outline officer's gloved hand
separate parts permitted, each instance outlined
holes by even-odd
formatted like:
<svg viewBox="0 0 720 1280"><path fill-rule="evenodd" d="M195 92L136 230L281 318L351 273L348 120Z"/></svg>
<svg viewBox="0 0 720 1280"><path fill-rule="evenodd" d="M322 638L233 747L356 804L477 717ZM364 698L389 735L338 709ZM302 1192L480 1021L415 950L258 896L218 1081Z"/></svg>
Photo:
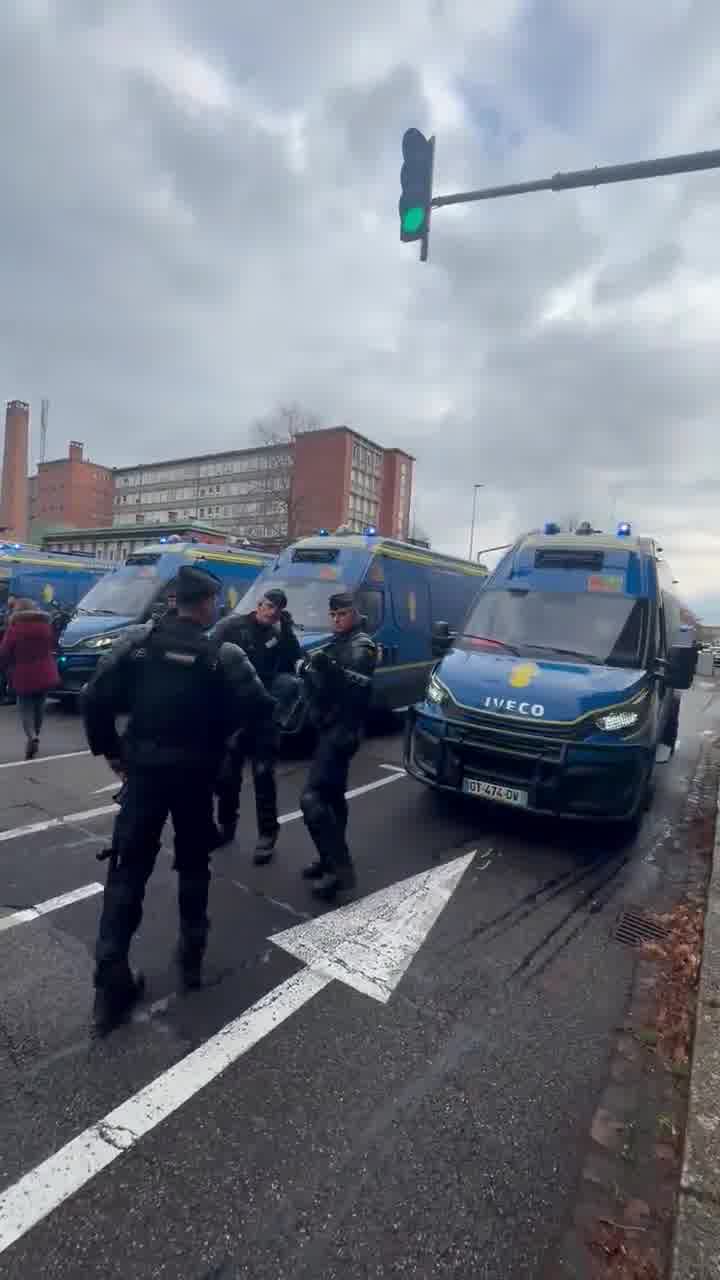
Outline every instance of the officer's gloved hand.
<svg viewBox="0 0 720 1280"><path fill-rule="evenodd" d="M311 655L310 661L314 670L318 672L325 672L329 670L332 664L331 659L325 650L318 650Z"/></svg>

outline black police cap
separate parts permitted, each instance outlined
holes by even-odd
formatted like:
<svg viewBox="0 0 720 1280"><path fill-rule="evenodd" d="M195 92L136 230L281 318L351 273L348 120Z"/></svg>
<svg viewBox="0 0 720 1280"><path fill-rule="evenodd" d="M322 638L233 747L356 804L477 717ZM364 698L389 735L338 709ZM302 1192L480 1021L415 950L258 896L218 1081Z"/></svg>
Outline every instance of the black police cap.
<svg viewBox="0 0 720 1280"><path fill-rule="evenodd" d="M354 596L352 592L347 591L335 593L329 597L329 610L332 611L344 610L354 608L355 604Z"/></svg>
<svg viewBox="0 0 720 1280"><path fill-rule="evenodd" d="M283 610L287 607L287 596L280 588L272 588L264 593L263 599L278 609Z"/></svg>
<svg viewBox="0 0 720 1280"><path fill-rule="evenodd" d="M179 604L191 604L215 596L221 591L222 585L220 579L208 571L191 565L182 565L178 571L176 583L176 597Z"/></svg>

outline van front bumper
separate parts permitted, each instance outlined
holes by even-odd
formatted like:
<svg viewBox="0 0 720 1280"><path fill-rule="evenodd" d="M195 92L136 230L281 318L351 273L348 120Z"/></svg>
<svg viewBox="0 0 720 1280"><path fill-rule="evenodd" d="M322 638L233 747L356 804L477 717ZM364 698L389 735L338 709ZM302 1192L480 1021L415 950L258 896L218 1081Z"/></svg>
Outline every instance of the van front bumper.
<svg viewBox="0 0 720 1280"><path fill-rule="evenodd" d="M526 812L579 819L626 820L635 817L645 801L647 781L655 758L655 749L645 742L590 743L561 737L538 727L511 722L474 724L426 713L416 707L409 711L405 731L404 765L409 775L431 788L461 794L465 778L488 782L527 793Z"/></svg>
<svg viewBox="0 0 720 1280"><path fill-rule="evenodd" d="M65 652L61 650L57 659L58 670L61 683L54 696L75 696L80 694L95 672L102 653L89 651L81 652L69 650Z"/></svg>

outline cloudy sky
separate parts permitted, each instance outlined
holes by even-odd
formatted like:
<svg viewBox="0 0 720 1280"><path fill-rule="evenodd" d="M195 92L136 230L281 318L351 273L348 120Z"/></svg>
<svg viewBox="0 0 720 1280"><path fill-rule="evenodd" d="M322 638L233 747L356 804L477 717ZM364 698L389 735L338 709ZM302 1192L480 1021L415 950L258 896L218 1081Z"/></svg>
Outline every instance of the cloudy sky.
<svg viewBox="0 0 720 1280"><path fill-rule="evenodd" d="M1 0L0 83L4 176L0 209L0 397L30 399L51 398L50 453L62 454L70 437L83 439L94 459L113 465L251 443L251 423L281 401L300 401L330 425L341 421L417 455L417 517L439 548L466 553L474 483L481 483L477 547L502 543L541 520L577 515L607 528L615 516L658 535L686 594L711 621L720 621L718 489L720 374L720 171L577 192L528 196L436 212L428 265L398 239L400 136L410 124L436 134L436 193L720 145L720 4L713 0L277 0Z"/></svg>

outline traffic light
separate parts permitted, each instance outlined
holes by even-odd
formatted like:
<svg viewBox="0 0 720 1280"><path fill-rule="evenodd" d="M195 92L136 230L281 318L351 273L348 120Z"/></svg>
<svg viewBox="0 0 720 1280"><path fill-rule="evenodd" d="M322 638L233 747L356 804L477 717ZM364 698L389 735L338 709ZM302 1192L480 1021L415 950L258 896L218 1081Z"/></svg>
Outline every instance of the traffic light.
<svg viewBox="0 0 720 1280"><path fill-rule="evenodd" d="M422 241L420 260L426 260L431 207L434 151L434 137L428 139L418 129L410 128L405 132L402 142L403 163L400 176L401 184L401 194L399 202L400 226L400 237L402 242Z"/></svg>

